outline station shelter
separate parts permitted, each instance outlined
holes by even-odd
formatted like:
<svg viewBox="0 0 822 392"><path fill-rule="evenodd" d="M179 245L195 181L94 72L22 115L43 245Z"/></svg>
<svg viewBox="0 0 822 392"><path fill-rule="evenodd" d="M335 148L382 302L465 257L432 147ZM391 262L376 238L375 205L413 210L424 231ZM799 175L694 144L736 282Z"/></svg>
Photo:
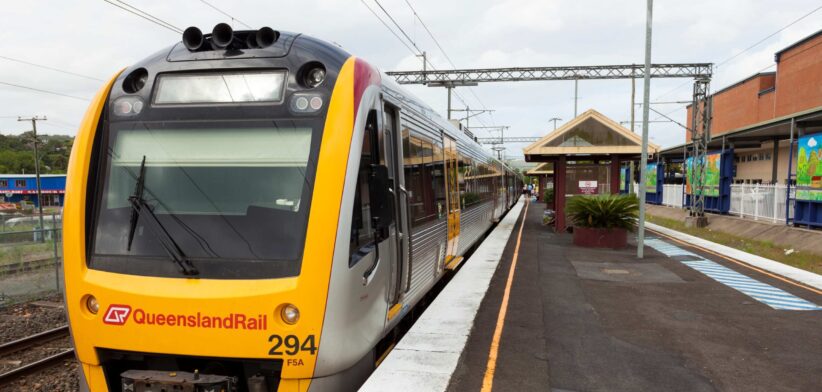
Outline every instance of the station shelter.
<svg viewBox="0 0 822 392"><path fill-rule="evenodd" d="M23 202L32 203L36 208L40 203L37 193L36 176L32 174L0 174L0 203L13 203L17 204ZM66 183L66 174L40 174L42 202L44 207L54 206L58 207L63 205Z"/></svg>
<svg viewBox="0 0 822 392"><path fill-rule="evenodd" d="M523 149L526 162L542 162L536 169L547 170L546 163L551 165L554 189L554 208L556 212L556 231L564 231L568 224L564 209L568 198L579 195L606 194L620 194L620 181L622 166L627 163L640 160L642 142L641 137L596 110L590 109ZM660 147L649 142L648 151L650 156L658 152Z"/></svg>
<svg viewBox="0 0 822 392"><path fill-rule="evenodd" d="M553 164L549 162L544 162L526 171L525 175L536 179L537 188L539 193L537 195L540 200L543 198L543 192L547 189L553 189Z"/></svg>

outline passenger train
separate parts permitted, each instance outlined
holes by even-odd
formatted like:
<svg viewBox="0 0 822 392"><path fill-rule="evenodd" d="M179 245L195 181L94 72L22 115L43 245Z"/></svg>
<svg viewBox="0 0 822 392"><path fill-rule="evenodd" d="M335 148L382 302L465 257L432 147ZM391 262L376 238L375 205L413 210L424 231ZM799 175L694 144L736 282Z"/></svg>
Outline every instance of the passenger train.
<svg viewBox="0 0 822 392"><path fill-rule="evenodd" d="M323 391L354 390L368 377L395 327L446 273L457 266L482 236L515 202L521 183L516 174L484 150L468 132L455 127L366 62L333 45L307 36L272 30L235 31L220 23L208 35L191 26L177 43L114 75L97 94L85 115L71 154L63 219L65 298L84 391Z"/></svg>

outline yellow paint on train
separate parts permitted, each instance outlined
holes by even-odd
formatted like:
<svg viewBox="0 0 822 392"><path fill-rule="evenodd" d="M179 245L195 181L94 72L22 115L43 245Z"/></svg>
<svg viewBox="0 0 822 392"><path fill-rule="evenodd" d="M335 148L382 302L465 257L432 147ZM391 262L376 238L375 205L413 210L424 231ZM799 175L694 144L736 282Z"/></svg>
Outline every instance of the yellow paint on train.
<svg viewBox="0 0 822 392"><path fill-rule="evenodd" d="M64 236L63 248L67 307L78 358L92 391L107 391L105 379L95 348L106 348L127 351L235 358L283 358L283 363L279 391L307 391L315 368L317 353L301 350L294 355L270 356L272 334L295 335L301 342L313 335L317 347L321 347L320 337L324 318L344 182L354 124L354 57L349 57L340 71L331 98L322 138L300 276L275 279L239 280L173 278L128 275L88 269L86 265L86 202L93 143L109 92L118 74L98 92L88 110L75 140L69 165L65 205L63 212ZM300 311L300 319L294 326L281 321L280 310L284 303L296 304ZM101 308L96 315L87 310L85 302L89 294L97 298ZM117 324L117 313L112 314L113 323L103 322L112 306L122 305L121 323Z"/></svg>

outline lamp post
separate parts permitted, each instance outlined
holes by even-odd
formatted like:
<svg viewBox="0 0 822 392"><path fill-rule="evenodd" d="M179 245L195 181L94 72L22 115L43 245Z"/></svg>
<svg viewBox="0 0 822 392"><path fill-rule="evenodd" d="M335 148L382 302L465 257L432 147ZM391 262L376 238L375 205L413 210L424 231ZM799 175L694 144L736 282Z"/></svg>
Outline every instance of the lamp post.
<svg viewBox="0 0 822 392"><path fill-rule="evenodd" d="M652 41L652 26L653 0L647 0L646 29L645 52L643 97L642 145L640 169L639 193L640 199L638 228L637 257L641 259L644 255L645 208L646 194L646 189L645 184L647 173L649 124L650 78L650 72Z"/></svg>
<svg viewBox="0 0 822 392"><path fill-rule="evenodd" d="M554 117L552 118L547 121L552 122L553 122L553 129L556 130L557 126L557 121L562 121L562 119L557 117Z"/></svg>

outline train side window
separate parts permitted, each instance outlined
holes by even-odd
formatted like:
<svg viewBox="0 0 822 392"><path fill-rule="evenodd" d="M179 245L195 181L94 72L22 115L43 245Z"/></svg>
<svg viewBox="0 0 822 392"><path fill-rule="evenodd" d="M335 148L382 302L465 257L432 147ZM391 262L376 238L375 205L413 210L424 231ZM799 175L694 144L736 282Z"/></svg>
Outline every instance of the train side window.
<svg viewBox="0 0 822 392"><path fill-rule="evenodd" d="M372 110L368 115L363 137L362 149L356 185L354 204L353 208L349 248L349 266L353 266L362 258L374 250L375 242L375 231L372 224L371 213L371 205L369 189L369 179L371 175L372 164L377 164L380 160L378 137L377 110Z"/></svg>
<svg viewBox="0 0 822 392"><path fill-rule="evenodd" d="M434 179L437 175L442 181L442 149L430 140L413 133L407 128L402 131L404 151L403 162L406 185L409 195L409 207L411 214L411 226L416 227L439 218L436 195L438 191L444 194L444 182L441 187L437 187ZM444 203L441 208L444 212Z"/></svg>

